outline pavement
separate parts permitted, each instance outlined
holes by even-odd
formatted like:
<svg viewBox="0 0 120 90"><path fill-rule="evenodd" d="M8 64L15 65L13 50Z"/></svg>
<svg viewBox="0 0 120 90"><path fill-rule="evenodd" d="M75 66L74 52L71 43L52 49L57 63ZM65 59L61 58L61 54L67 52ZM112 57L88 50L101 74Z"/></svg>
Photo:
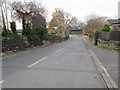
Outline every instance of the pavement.
<svg viewBox="0 0 120 90"><path fill-rule="evenodd" d="M119 67L118 60L119 60L118 56L120 53L116 51L109 50L98 46L95 46L91 41L87 39L87 41L89 44L92 50L102 64L106 69L108 73L109 73L111 77L119 87L120 83L118 83L118 78L120 78L120 75L119 77L118 72L120 72L120 70L117 68Z"/></svg>
<svg viewBox="0 0 120 90"><path fill-rule="evenodd" d="M97 69L96 65L87 48L84 42L82 37L76 36L70 36L70 39L65 42L57 44L42 48L36 48L20 54L17 54L8 58L4 58L2 61L2 79L3 79L0 83L0 85L1 83L3 88L107 88L106 82L104 80L100 73Z"/></svg>

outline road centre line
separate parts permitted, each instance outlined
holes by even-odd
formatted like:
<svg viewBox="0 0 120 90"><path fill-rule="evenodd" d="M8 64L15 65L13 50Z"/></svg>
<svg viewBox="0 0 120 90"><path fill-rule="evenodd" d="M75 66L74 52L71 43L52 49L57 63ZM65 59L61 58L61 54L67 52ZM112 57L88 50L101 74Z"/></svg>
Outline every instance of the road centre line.
<svg viewBox="0 0 120 90"><path fill-rule="evenodd" d="M43 58L34 63L27 67L30 68L40 62L48 58L47 57L47 56Z"/></svg>
<svg viewBox="0 0 120 90"><path fill-rule="evenodd" d="M63 49L62 47L61 49L60 49L54 52L56 53Z"/></svg>
<svg viewBox="0 0 120 90"><path fill-rule="evenodd" d="M68 45L64 46L66 47L70 46Z"/></svg>
<svg viewBox="0 0 120 90"><path fill-rule="evenodd" d="M5 81L0 81L0 84L4 82Z"/></svg>
<svg viewBox="0 0 120 90"><path fill-rule="evenodd" d="M34 63L27 67L30 68L35 65L47 58L47 56L43 58ZM54 52L56 53L63 49L62 47L61 49L60 49Z"/></svg>

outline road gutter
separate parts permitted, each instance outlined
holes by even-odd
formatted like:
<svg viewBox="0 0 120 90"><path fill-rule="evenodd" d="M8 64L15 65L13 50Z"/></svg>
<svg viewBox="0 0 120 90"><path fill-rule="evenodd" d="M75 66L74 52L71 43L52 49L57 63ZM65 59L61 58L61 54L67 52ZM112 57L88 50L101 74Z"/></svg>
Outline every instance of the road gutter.
<svg viewBox="0 0 120 90"><path fill-rule="evenodd" d="M108 90L109 89L113 88L111 89L114 90L118 89L118 86L115 82L107 71L106 68L105 68L97 57L92 50L89 44L89 42L88 44L84 38L83 41L84 42L86 47L87 47L88 50L96 65L98 70L99 70L100 73L107 86Z"/></svg>

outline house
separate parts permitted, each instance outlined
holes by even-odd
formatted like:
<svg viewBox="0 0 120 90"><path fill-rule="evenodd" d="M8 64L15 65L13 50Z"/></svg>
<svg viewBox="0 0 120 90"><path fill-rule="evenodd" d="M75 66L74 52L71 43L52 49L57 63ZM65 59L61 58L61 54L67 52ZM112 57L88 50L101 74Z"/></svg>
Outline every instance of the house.
<svg viewBox="0 0 120 90"><path fill-rule="evenodd" d="M72 34L82 34L83 33L82 29L76 29L78 30L74 29L76 30L69 30L69 33Z"/></svg>
<svg viewBox="0 0 120 90"><path fill-rule="evenodd" d="M109 19L106 21L110 24L110 28L114 31L120 31L120 18L118 19Z"/></svg>

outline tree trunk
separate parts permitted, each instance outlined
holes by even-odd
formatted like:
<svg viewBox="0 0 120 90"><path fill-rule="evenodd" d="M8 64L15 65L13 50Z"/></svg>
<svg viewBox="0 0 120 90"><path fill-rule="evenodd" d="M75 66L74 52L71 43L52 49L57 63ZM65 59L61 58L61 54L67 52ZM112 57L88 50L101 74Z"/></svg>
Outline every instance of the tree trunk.
<svg viewBox="0 0 120 90"><path fill-rule="evenodd" d="M2 19L3 25L3 29L6 30L6 27L4 15L2 7L1 7Z"/></svg>
<svg viewBox="0 0 120 90"><path fill-rule="evenodd" d="M22 22L22 26L24 31L26 28L26 21L24 17L23 17Z"/></svg>
<svg viewBox="0 0 120 90"><path fill-rule="evenodd" d="M22 35L25 35L26 25L26 21L24 17L22 19L22 26L23 30L22 31Z"/></svg>
<svg viewBox="0 0 120 90"><path fill-rule="evenodd" d="M97 45L98 40L95 40L95 45Z"/></svg>
<svg viewBox="0 0 120 90"><path fill-rule="evenodd" d="M8 12L6 5L5 3L5 13L7 26L7 30L9 30L8 18L7 12Z"/></svg>
<svg viewBox="0 0 120 90"><path fill-rule="evenodd" d="M17 32L16 27L16 23L14 22L9 23L12 24L10 26L12 31L14 35L18 35Z"/></svg>

